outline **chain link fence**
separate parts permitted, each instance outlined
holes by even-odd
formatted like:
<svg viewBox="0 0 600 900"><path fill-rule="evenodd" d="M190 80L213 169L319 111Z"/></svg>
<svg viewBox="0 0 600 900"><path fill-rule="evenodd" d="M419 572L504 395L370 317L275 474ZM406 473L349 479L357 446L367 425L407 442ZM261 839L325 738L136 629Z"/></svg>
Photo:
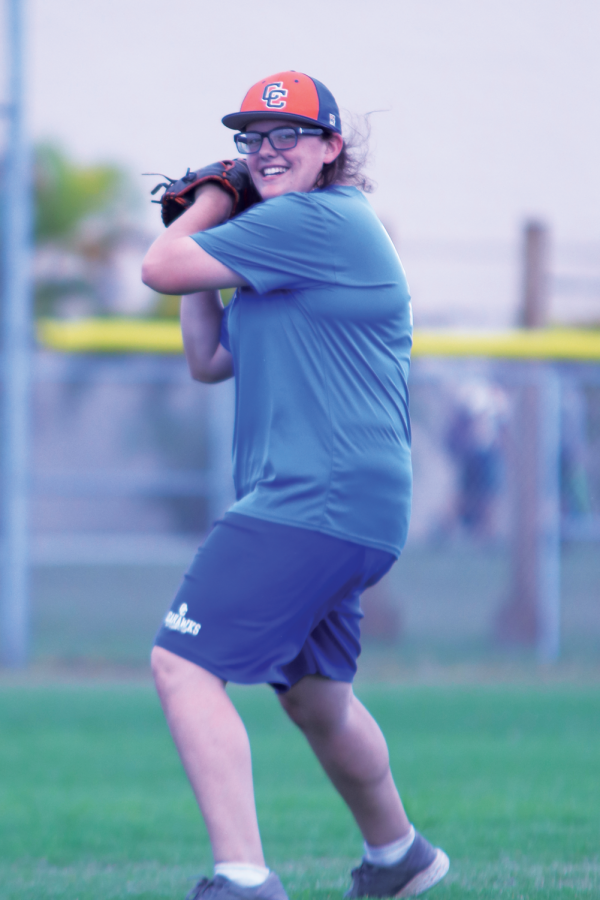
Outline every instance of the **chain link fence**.
<svg viewBox="0 0 600 900"><path fill-rule="evenodd" d="M388 579L365 595L365 638L372 651L379 649L410 665L420 660L452 662L530 658L598 661L600 655L600 366L589 365L425 358L414 359L411 381L414 463L414 505L408 545ZM62 354L39 351L35 364L32 530L32 656L35 662L60 665L139 664L146 660L153 635L202 536L232 500L230 457L233 400L232 383L208 387L190 381L184 360L179 356Z"/></svg>
<svg viewBox="0 0 600 900"><path fill-rule="evenodd" d="M396 633L406 659L431 658L454 661L532 658L550 662L558 659L591 662L600 658L600 367L591 365L560 365L468 359L450 360L416 358L411 375L411 405L413 428L414 498L410 537L402 559L395 569L380 603L396 603Z"/></svg>

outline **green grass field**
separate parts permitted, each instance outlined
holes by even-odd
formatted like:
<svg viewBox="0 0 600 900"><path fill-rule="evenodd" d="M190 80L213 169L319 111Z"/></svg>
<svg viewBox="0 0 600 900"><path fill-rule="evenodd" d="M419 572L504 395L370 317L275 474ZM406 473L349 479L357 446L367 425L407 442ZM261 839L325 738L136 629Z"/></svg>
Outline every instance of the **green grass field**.
<svg viewBox="0 0 600 900"><path fill-rule="evenodd" d="M600 896L600 695L589 687L414 687L366 685L359 691L388 735L394 770L413 821L431 840L445 847L453 862L448 878L428 895L434 898L563 898ZM143 683L40 687L4 684L0 689L0 896L3 900L182 899L198 873L209 871L210 859L205 833L151 688ZM279 871L293 898L341 898L350 867L360 858L360 836L294 728L285 720L268 688L235 689L231 691L251 733L261 827L269 863Z"/></svg>

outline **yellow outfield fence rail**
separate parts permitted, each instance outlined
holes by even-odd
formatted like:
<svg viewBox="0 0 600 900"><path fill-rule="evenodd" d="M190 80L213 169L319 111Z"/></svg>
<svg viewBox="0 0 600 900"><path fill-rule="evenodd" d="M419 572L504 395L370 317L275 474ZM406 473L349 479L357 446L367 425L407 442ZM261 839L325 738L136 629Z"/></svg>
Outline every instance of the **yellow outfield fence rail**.
<svg viewBox="0 0 600 900"><path fill-rule="evenodd" d="M37 320L36 333L38 341L44 348L63 352L84 353L148 353L179 354L183 352L183 347L179 322L175 320L164 319L112 318L92 318L72 320L62 320L46 318Z"/></svg>
<svg viewBox="0 0 600 900"><path fill-rule="evenodd" d="M413 356L476 357L492 357L510 359L533 359L587 361L600 361L600 329L551 329L491 331L415 330ZM44 348L62 352L85 353L140 353L179 354L184 350L178 320L110 318L92 318L76 320L45 319L37 320L36 331L39 344Z"/></svg>
<svg viewBox="0 0 600 900"><path fill-rule="evenodd" d="M480 332L428 331L415 331L413 355L420 356L437 356L470 357L477 356L510 359L536 359L582 361L600 361L600 330L566 329L538 329L532 330L518 329L506 331Z"/></svg>

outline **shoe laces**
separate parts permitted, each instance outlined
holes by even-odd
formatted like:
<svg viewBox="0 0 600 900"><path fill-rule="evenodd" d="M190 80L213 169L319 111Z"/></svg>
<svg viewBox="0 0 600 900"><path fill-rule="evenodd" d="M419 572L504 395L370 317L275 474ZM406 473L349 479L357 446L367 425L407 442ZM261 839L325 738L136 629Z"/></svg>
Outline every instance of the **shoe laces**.
<svg viewBox="0 0 600 900"><path fill-rule="evenodd" d="M376 867L364 859L360 866L352 870L351 873L353 880L353 888L358 890L358 896L362 896L368 886L369 877Z"/></svg>
<svg viewBox="0 0 600 900"><path fill-rule="evenodd" d="M184 900L198 900L201 896L206 890L212 882L209 878L203 877L197 883L186 896Z"/></svg>

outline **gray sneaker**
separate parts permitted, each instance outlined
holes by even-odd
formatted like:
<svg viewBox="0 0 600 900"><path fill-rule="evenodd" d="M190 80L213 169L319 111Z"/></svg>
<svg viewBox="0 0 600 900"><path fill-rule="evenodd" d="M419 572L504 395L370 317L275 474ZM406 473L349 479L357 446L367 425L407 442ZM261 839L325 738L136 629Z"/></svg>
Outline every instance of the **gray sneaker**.
<svg viewBox="0 0 600 900"><path fill-rule="evenodd" d="M354 882L344 898L389 898L393 897L407 898L419 895L438 883L446 874L450 865L448 857L441 849L432 847L417 831L414 840L409 850L398 864L387 867L374 865L365 861L351 873Z"/></svg>
<svg viewBox="0 0 600 900"><path fill-rule="evenodd" d="M202 878L188 894L185 900L231 900L289 900L285 890L278 876L272 871L263 883L255 887L244 887L218 874L213 879Z"/></svg>

